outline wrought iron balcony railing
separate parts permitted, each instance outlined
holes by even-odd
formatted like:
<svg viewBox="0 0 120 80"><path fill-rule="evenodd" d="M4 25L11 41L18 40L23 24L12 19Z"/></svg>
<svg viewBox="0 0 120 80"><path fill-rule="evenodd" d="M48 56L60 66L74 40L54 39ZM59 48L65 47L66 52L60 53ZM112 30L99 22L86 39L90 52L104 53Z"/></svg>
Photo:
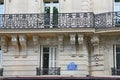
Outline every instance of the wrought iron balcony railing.
<svg viewBox="0 0 120 80"><path fill-rule="evenodd" d="M112 75L120 75L120 69L114 68L112 68Z"/></svg>
<svg viewBox="0 0 120 80"><path fill-rule="evenodd" d="M67 27L65 28L72 27L93 27L93 20L94 18L93 13L63 13L61 14L4 14L0 15L0 27L3 28L63 28Z"/></svg>
<svg viewBox="0 0 120 80"><path fill-rule="evenodd" d="M36 74L39 75L60 75L60 67L52 67L48 68L36 68Z"/></svg>
<svg viewBox="0 0 120 80"><path fill-rule="evenodd" d="M97 14L95 16L95 28L103 28L116 27L120 27L120 12L107 12L109 13L105 13Z"/></svg>
<svg viewBox="0 0 120 80"><path fill-rule="evenodd" d="M76 27L80 28L83 27L92 28L90 27L95 28L103 28L116 27L120 27L120 12L109 12L107 13L95 14L91 12L82 12L80 13L67 13L51 14L0 14L0 28L3 29L27 29L32 28L30 29L46 28L72 28Z"/></svg>

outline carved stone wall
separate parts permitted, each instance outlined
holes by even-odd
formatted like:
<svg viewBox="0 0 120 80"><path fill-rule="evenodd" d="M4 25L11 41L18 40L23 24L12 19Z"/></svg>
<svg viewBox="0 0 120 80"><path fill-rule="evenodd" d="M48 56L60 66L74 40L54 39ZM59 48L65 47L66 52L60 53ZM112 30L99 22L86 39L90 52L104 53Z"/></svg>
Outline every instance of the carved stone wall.
<svg viewBox="0 0 120 80"><path fill-rule="evenodd" d="M70 34L70 45L72 51L75 47L76 50L76 34ZM74 57L77 56L76 51L75 49L75 52L70 55Z"/></svg>
<svg viewBox="0 0 120 80"><path fill-rule="evenodd" d="M104 61L104 53L100 53L101 46L103 46L103 44L100 40L100 36L96 34L92 36L91 41L93 48L93 52L91 54L91 74L96 76L97 75L99 75L100 74L101 76L104 70L104 64L105 66ZM97 73L98 73L99 74L97 74Z"/></svg>
<svg viewBox="0 0 120 80"><path fill-rule="evenodd" d="M45 46L49 46L53 45L58 46L59 50L57 51L58 57L58 66L61 67L61 75L75 75L84 76L88 75L97 76L111 75L111 69L113 66L113 44L119 44L120 42L119 34L118 36L112 36L98 35L94 34L89 36L85 34L77 33L72 33L70 34L62 34L53 36L43 36L33 35L35 36L22 35L18 34L9 36L10 37L9 40L11 39L12 40L7 42L11 43L8 47L8 51L7 53L3 53L3 66L5 70L4 75L8 75L7 76L18 74L16 75L36 75L36 67L38 67L40 63L39 64L40 58L40 52L42 52L42 50L40 51L39 52L40 46L37 45ZM73 62L77 64L77 68L79 68L75 71L71 71L67 69L67 65L71 62ZM1 40L3 43L6 39L5 38L9 39L6 37ZM91 46L87 47L88 45L88 41L91 43ZM88 48L89 49L90 49L93 48L89 54ZM91 40L87 40L88 38L88 36Z"/></svg>
<svg viewBox="0 0 120 80"><path fill-rule="evenodd" d="M39 47L38 48L39 44L39 36L33 36L33 41L34 47L34 51L37 52Z"/></svg>
<svg viewBox="0 0 120 80"><path fill-rule="evenodd" d="M3 52L6 53L8 52L8 40L6 36L2 36L1 39L1 44Z"/></svg>
<svg viewBox="0 0 120 80"><path fill-rule="evenodd" d="M64 51L63 41L64 37L63 35L59 35L58 38L58 40L60 52Z"/></svg>
<svg viewBox="0 0 120 80"><path fill-rule="evenodd" d="M8 45L8 52L6 53L1 54L3 55L2 60L2 66L4 69L3 76L28 76L32 75L30 76L35 76L36 74L36 67L38 67L39 60L38 56L39 56L38 50L36 53L34 50L34 46L33 44L32 37L30 38L27 37L29 36L25 35L13 34L9 36ZM32 40L27 41L27 39L31 39ZM26 45L29 44L29 47ZM26 53L27 51L27 55Z"/></svg>
<svg viewBox="0 0 120 80"><path fill-rule="evenodd" d="M15 58L18 58L20 56L19 49L18 36L16 35L11 35L11 42L14 48L14 54Z"/></svg>
<svg viewBox="0 0 120 80"><path fill-rule="evenodd" d="M27 45L26 44L27 40L25 35L19 35L19 41L21 46L21 50L20 55L23 57L27 57Z"/></svg>

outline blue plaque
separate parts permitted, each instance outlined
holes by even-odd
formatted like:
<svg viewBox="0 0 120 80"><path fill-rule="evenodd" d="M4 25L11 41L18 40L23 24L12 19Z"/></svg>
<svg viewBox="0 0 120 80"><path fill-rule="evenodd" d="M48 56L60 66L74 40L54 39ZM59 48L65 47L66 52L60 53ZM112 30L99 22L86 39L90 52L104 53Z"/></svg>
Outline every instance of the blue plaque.
<svg viewBox="0 0 120 80"><path fill-rule="evenodd" d="M73 63L75 62L70 62L67 66L67 70L77 70L77 64Z"/></svg>

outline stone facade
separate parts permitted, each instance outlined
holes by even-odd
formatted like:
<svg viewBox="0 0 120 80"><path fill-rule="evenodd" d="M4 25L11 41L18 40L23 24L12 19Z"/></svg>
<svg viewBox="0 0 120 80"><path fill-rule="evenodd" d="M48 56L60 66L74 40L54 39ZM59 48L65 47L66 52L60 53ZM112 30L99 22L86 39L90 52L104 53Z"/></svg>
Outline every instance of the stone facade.
<svg viewBox="0 0 120 80"><path fill-rule="evenodd" d="M11 27L11 29L0 29L1 42L2 56L2 68L4 69L3 74L3 76L35 76L39 73L40 75L44 74L44 70L43 69L43 73L41 72L42 70L36 71L36 68L51 68L58 67L60 68L59 75L62 76L89 76L87 75L94 76L112 76L112 72L111 68L113 68L116 66L115 61L116 63L114 54L116 54L115 49L116 51L116 45L118 45L120 41L119 35L120 29L119 27L115 28L96 29L94 26L91 28L87 27L81 28L76 27L62 28L56 29L58 28L36 29L28 29L30 28L24 29L14 29L14 27ZM108 12L112 12L113 10L113 0L63 0L59 0L59 13L65 13L86 12L92 12L96 14L101 13ZM26 14L33 13L31 14L38 13L44 13L44 1L57 1L55 0L4 0L5 10L5 14ZM50 75L49 70L45 73L45 75ZM74 65L69 64L74 62ZM86 17L86 14L83 16ZM55 73L55 69L53 72ZM71 65L71 67L68 66Z"/></svg>
<svg viewBox="0 0 120 80"><path fill-rule="evenodd" d="M98 0L100 1L96 0L75 0L77 1L69 0L71 1L67 0L59 0L59 13L66 13L81 12L92 12L97 13L112 12L113 10L113 8L114 4L113 6L114 1L112 0L106 1L108 0ZM49 1L47 0L30 0L32 1L26 0L5 0L5 13L10 13L8 14L14 13L12 14L16 13L14 14L19 13L44 13L44 1ZM52 0L55 1L57 0Z"/></svg>

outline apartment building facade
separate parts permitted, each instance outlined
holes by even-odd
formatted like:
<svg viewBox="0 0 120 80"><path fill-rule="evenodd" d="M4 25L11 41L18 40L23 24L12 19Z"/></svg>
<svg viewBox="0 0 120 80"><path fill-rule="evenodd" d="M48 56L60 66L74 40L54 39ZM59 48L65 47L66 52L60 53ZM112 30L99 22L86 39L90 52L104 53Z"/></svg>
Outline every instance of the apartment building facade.
<svg viewBox="0 0 120 80"><path fill-rule="evenodd" d="M120 0L0 0L1 5L0 24L0 35L1 39L0 44L1 48L0 52L1 56L1 76L34 76L48 75L56 76L54 75L61 76L89 76L87 75L94 76L113 76L120 75L120 57L119 59L120 53L120 37L119 39L120 33Z"/></svg>

